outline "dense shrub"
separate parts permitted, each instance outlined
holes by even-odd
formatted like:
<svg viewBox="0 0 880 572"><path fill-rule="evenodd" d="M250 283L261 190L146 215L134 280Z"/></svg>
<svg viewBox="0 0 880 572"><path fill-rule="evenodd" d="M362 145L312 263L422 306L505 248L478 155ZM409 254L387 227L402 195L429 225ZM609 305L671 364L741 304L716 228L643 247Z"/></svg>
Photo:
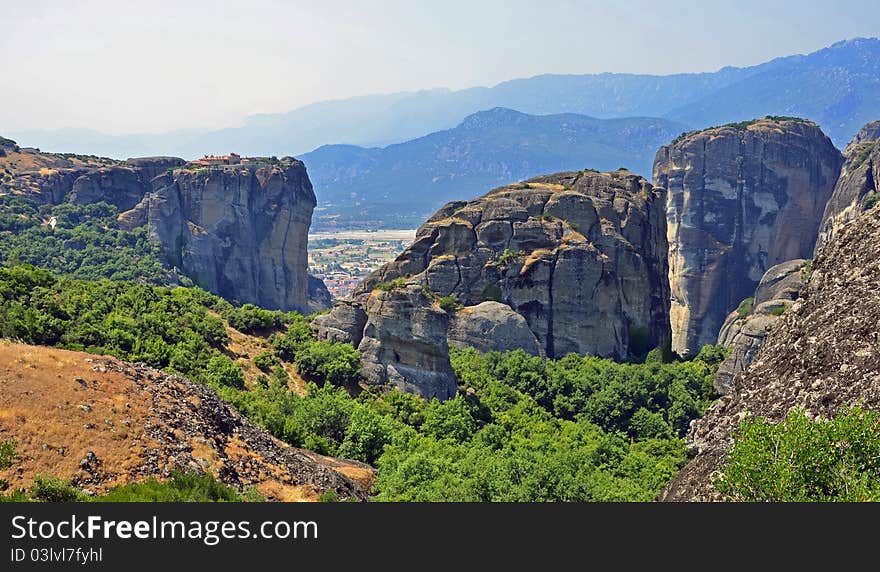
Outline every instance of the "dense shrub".
<svg viewBox="0 0 880 572"><path fill-rule="evenodd" d="M113 489L105 495L94 498L98 502L240 502L247 501L252 502L264 500L257 492L251 490L241 493L235 489L217 480L213 476L194 473L183 473L178 471L173 473L168 481L160 482L153 478L143 482L127 484Z"/></svg>
<svg viewBox="0 0 880 572"><path fill-rule="evenodd" d="M104 495L89 497L68 483L56 478L36 477L30 489L23 491L17 491L0 497L0 501L33 502L218 502L254 502L264 500L256 491L251 490L241 493L217 480L213 476L174 471L169 480L161 482L153 478L143 482L132 483L114 488Z"/></svg>
<svg viewBox="0 0 880 572"><path fill-rule="evenodd" d="M360 370L360 359L359 352L349 344L343 344L326 341L310 341L297 351L294 360L297 367L301 374L312 380L322 380L328 383L339 386L350 386L356 383Z"/></svg>
<svg viewBox="0 0 880 572"><path fill-rule="evenodd" d="M619 364L610 360L571 354L559 360L550 360L531 356L520 350L503 354L495 352L480 354L474 350L452 351L452 362L460 381L478 389L489 380L498 381L530 396L542 407L557 417L572 420L583 418L609 431L621 431L636 436L636 431L632 425L633 416L642 408L649 413L658 413L675 434L683 436L691 420L699 417L715 394L712 383L718 361L715 352L708 349L692 361L669 363ZM714 360L708 364L703 358Z"/></svg>
<svg viewBox="0 0 880 572"><path fill-rule="evenodd" d="M28 264L46 268L58 273L82 279L102 279L142 281L154 284L167 284L174 281L191 286L189 279L175 274L165 263L159 248L149 240L147 228L142 226L128 232L118 229L116 223L118 209L104 202L86 205L38 205L24 197L2 196L0 200L0 262L7 265ZM54 216L57 224L54 229L43 222Z"/></svg>
<svg viewBox="0 0 880 572"><path fill-rule="evenodd" d="M760 417L741 424L733 446L729 452L722 476L714 486L734 500L745 501L797 502L808 501L880 501L880 413L855 408L843 412L833 420L811 421L802 410L793 410L782 423L773 424Z"/></svg>

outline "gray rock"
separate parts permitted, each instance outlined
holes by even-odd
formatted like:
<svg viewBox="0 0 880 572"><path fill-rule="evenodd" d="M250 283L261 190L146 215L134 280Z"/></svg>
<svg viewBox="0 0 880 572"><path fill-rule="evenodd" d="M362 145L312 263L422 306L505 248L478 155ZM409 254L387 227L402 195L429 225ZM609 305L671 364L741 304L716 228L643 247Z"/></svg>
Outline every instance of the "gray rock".
<svg viewBox="0 0 880 572"><path fill-rule="evenodd" d="M865 202L871 195L876 199L880 177L880 121L875 121L865 125L847 146L844 153L846 159L839 178L823 214L823 221L815 249L815 254L826 243L835 238L843 227L855 220L864 209Z"/></svg>
<svg viewBox="0 0 880 572"><path fill-rule="evenodd" d="M543 355L543 350L523 317L515 312L507 305L491 301L487 301L477 305L463 308L454 313L450 321L447 333L448 345L461 349L471 346L482 352L495 351L506 351L521 349L532 355L539 356Z"/></svg>
<svg viewBox="0 0 880 572"><path fill-rule="evenodd" d="M378 385L389 385L405 392L414 393L428 399L435 398L443 400L453 397L456 393L456 382L449 359L446 335L449 319L447 313L434 305L418 285L411 285L404 288L387 291L377 291L368 297L365 308L367 319L359 349L362 357L362 373L367 383Z"/></svg>
<svg viewBox="0 0 880 572"><path fill-rule="evenodd" d="M360 344L367 321L367 316L363 307L349 300L337 300L331 312L317 317L312 321L311 326L318 339L328 340L346 343L350 343L356 347Z"/></svg>
<svg viewBox="0 0 880 572"><path fill-rule="evenodd" d="M120 220L133 225L145 219L150 228L150 238L161 245L169 261L205 289L229 299L273 309L294 310L306 313L326 308L330 303L325 291L307 273L307 234L316 200L304 166L300 161L287 157L276 163L252 163L203 169L181 168L154 178L151 192L133 209L121 215Z"/></svg>
<svg viewBox="0 0 880 572"><path fill-rule="evenodd" d="M743 372L753 361L770 327L800 296L806 285L806 270L810 261L802 259L796 259L772 267L764 274L755 292L753 310L747 315L741 318L736 311L730 314L722 327L716 344L732 348L726 359L721 363L714 379L714 387L722 395L729 393L735 382L736 376Z"/></svg>
<svg viewBox="0 0 880 572"><path fill-rule="evenodd" d="M554 174L495 189L479 199L445 205L418 230L416 241L395 260L376 271L360 284L347 304L338 306L314 324L322 338L359 340L366 373L376 383L385 383L395 375L396 386L421 386L420 393L440 395L432 387L449 383L446 323L450 321L436 309L436 298L454 295L464 307L451 322L448 343L482 349L513 349L520 347L532 354L560 357L570 352L622 359L669 343L667 256L664 195L654 190L642 177L623 171L601 173L585 171ZM399 350L417 325L412 323L414 314L431 325L422 351L428 355L422 361ZM403 278L422 295L405 301L376 287ZM362 334L349 305L361 307L370 316ZM382 319L372 315L378 300L382 302ZM483 331L496 331L501 339L486 340Z"/></svg>
<svg viewBox="0 0 880 572"><path fill-rule="evenodd" d="M667 207L671 301L672 349L682 355L692 355L704 345L714 343L728 314L744 299L751 296L767 269L784 261L811 256L825 203L831 195L843 160L840 153L816 125L810 121L767 118L688 134L657 152L654 168L654 185L667 190Z"/></svg>

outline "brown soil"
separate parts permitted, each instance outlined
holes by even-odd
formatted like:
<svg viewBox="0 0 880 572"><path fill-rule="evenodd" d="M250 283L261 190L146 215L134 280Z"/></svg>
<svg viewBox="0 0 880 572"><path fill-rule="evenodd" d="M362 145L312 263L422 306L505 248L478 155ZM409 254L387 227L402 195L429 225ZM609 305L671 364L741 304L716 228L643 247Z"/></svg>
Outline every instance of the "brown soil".
<svg viewBox="0 0 880 572"><path fill-rule="evenodd" d="M28 487L36 475L55 476L91 493L100 493L119 485L152 477L166 479L174 469L209 472L222 481L239 488L254 487L273 500L316 500L322 492L333 490L342 498L366 499L373 472L368 466L355 462L332 459L285 445L259 428L221 401L214 392L189 380L137 364L76 352L0 341L0 440L14 438L19 458L12 468L0 474L13 487Z"/></svg>

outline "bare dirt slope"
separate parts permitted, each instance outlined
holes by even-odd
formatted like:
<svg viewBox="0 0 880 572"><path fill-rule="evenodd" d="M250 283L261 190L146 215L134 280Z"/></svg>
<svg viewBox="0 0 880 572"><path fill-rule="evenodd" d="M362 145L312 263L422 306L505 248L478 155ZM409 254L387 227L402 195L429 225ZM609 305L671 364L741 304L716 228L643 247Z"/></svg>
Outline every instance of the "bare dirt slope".
<svg viewBox="0 0 880 572"><path fill-rule="evenodd" d="M359 463L323 457L282 443L229 407L212 390L189 380L137 364L126 363L118 359L37 346L0 342L0 440L15 438L19 459L13 467L0 475L14 487L28 487L36 475L55 476L91 493L101 493L111 487L152 477L165 478L175 469L209 472L222 481L239 488L254 487L272 500L316 500L322 493L333 489L342 498L365 499L372 480L372 469Z"/></svg>

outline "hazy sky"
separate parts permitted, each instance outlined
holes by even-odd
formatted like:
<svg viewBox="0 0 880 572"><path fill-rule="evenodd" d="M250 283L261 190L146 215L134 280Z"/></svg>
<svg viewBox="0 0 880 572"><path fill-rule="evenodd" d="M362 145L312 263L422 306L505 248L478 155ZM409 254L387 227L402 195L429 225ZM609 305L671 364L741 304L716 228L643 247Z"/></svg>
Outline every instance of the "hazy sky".
<svg viewBox="0 0 880 572"><path fill-rule="evenodd" d="M751 65L777 56L814 51L841 39L876 35L880 0L709 0L615 1L583 0L444 0L320 1L242 0L238 1L0 0L0 132L42 128L85 127L116 134L237 125L249 113L286 111L310 102L368 94L438 87L461 88L546 73L636 72L661 74L713 70L725 65Z"/></svg>

